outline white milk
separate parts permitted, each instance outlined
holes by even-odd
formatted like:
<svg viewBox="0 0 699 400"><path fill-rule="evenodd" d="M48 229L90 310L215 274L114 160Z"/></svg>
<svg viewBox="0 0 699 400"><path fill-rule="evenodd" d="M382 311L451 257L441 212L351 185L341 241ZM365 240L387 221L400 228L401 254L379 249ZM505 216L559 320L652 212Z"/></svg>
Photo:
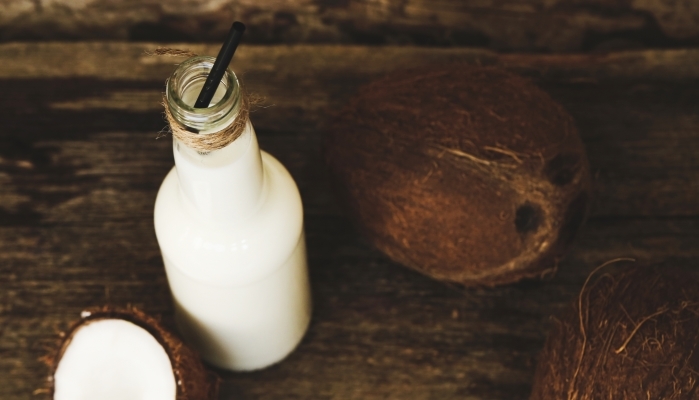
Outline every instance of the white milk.
<svg viewBox="0 0 699 400"><path fill-rule="evenodd" d="M249 122L243 134L225 148L202 154L173 139L175 165L162 183L155 204L155 229L174 301L178 326L186 341L195 347L206 361L223 368L234 370L252 370L266 367L283 359L297 346L309 324L311 309L304 236L302 204L298 190L289 173L275 158L259 149L253 126ZM181 95L185 104L193 104L201 84L188 86ZM224 93L222 84L211 104L217 103ZM201 130L200 135L221 129Z"/></svg>

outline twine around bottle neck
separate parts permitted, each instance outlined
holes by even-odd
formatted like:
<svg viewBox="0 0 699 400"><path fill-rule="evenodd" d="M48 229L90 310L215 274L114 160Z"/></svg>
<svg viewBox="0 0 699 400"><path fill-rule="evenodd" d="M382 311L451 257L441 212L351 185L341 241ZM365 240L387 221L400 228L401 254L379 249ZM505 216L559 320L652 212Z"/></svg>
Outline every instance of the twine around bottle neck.
<svg viewBox="0 0 699 400"><path fill-rule="evenodd" d="M240 104L238 113L233 122L217 132L202 134L192 132L185 126L178 121L172 114L167 103L167 99L163 96L163 104L166 119L169 125L169 132L179 141L183 144L195 150L202 152L208 152L221 149L227 146L241 136L244 131L249 120L250 102L248 96L243 92L241 92Z"/></svg>

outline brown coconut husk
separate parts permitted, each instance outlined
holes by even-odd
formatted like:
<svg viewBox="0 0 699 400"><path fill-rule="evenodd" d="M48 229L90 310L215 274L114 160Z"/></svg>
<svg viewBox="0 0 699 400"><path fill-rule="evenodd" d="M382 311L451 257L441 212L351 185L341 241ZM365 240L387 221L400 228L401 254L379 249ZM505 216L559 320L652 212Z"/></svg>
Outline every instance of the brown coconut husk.
<svg viewBox="0 0 699 400"><path fill-rule="evenodd" d="M219 378L204 367L198 354L184 343L176 336L163 327L159 321L136 308L118 308L107 306L87 309L81 313L82 317L73 323L66 331L61 333L59 342L56 351L43 359L51 370L48 391L53 398L54 384L53 377L60 361L71 341L74 334L82 327L92 322L107 319L121 319L132 323L144 329L153 336L156 340L165 350L172 364L172 368L177 384L176 400L212 400L218 397Z"/></svg>
<svg viewBox="0 0 699 400"><path fill-rule="evenodd" d="M339 197L365 236L391 259L437 279L470 286L477 285L493 286L553 272L586 215L590 193L589 169L585 151L571 116L548 95L526 79L500 69L452 65L395 73L363 87L327 126L323 146L324 157L331 170Z"/></svg>
<svg viewBox="0 0 699 400"><path fill-rule="evenodd" d="M540 355L530 400L590 400L699 399L699 339L699 281L695 275L682 270L657 266L638 266L632 265L614 273L600 268L589 277L570 310L564 315L555 319L544 349Z"/></svg>

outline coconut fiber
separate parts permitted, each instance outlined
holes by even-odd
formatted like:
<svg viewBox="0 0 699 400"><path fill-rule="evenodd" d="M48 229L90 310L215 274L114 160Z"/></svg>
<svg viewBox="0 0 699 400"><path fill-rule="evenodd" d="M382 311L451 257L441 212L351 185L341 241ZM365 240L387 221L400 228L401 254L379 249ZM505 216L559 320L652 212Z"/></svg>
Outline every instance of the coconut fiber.
<svg viewBox="0 0 699 400"><path fill-rule="evenodd" d="M526 79L500 69L451 65L395 73L363 87L327 126L323 148L339 197L361 230L375 246L395 261L437 279L468 285L492 286L552 272L584 219L589 197L588 160L571 116L547 94Z"/></svg>
<svg viewBox="0 0 699 400"><path fill-rule="evenodd" d="M531 400L659 400L699 399L698 383L699 379L699 282L693 274L680 270L657 267L642 267L630 266L614 274L602 269L589 278L573 305L565 315L555 319L544 349L539 358Z"/></svg>

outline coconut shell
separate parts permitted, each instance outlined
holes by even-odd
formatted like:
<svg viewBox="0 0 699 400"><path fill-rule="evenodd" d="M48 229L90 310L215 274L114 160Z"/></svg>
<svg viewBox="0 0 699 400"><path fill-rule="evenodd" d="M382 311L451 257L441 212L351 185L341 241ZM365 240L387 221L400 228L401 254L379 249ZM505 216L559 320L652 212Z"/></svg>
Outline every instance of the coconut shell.
<svg viewBox="0 0 699 400"><path fill-rule="evenodd" d="M684 271L657 267L641 267L631 266L615 273L602 270L590 278L568 311L553 321L552 328L538 362L531 400L590 400L699 399L699 290L699 282L694 275Z"/></svg>
<svg viewBox="0 0 699 400"><path fill-rule="evenodd" d="M172 364L172 368L177 384L176 400L212 400L217 398L218 394L219 378L206 370L198 354L161 325L159 321L139 310L134 308L125 309L109 307L87 309L81 313L82 318L71 324L70 328L60 335L60 343L55 353L45 360L51 369L50 393L53 398L54 374L63 355L71 341L74 334L82 327L92 322L107 319L121 319L132 323L144 329L153 336L156 340L165 350Z"/></svg>
<svg viewBox="0 0 699 400"><path fill-rule="evenodd" d="M398 72L363 87L327 126L322 150L340 199L367 238L380 250L395 261L437 279L471 286L504 284L554 271L559 260L585 218L590 194L590 178L587 158L572 117L548 95L526 79L500 69L453 65L420 70Z"/></svg>

